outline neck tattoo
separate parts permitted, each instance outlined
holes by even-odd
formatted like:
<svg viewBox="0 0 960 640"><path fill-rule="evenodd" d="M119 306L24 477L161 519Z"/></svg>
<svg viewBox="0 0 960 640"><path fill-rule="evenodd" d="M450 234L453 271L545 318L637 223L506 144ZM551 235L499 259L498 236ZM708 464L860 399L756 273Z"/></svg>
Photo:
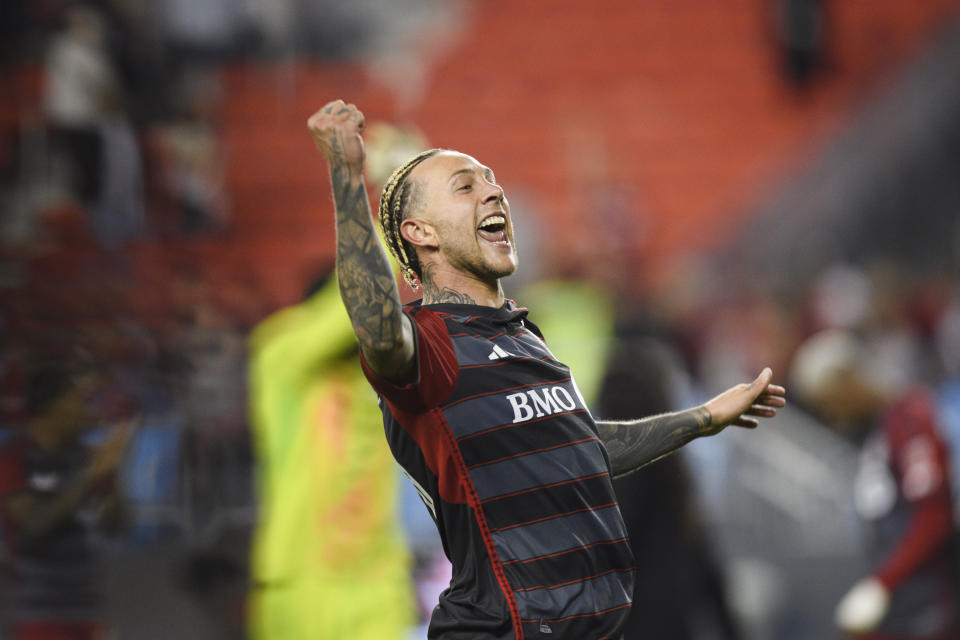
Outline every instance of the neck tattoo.
<svg viewBox="0 0 960 640"><path fill-rule="evenodd" d="M439 289L433 278L433 272L436 265L428 264L422 268L421 284L423 289L423 304L451 303L456 304L476 304L476 302L468 295L446 287Z"/></svg>

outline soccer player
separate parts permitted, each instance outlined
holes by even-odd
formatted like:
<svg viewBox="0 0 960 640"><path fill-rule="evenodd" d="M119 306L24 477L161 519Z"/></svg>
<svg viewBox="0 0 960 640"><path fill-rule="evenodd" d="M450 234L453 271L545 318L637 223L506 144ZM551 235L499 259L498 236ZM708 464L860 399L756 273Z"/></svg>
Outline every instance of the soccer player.
<svg viewBox="0 0 960 640"><path fill-rule="evenodd" d="M305 301L274 313L255 327L250 339L250 373L251 421L256 457L260 517L252 544L248 634L251 640L311 640L319 638L349 638L353 640L401 640L414 621L413 594L409 570L410 559L395 516L397 474L383 439L380 415L357 361L356 342L346 313L340 303L336 281L315 280Z"/></svg>
<svg viewBox="0 0 960 640"><path fill-rule="evenodd" d="M808 339L797 351L791 371L792 384L808 403L837 427L861 442L861 459L854 489L856 510L873 536L868 550L872 571L853 586L838 604L835 615L836 625L849 636L866 640L954 640L960 636L960 617L956 608L960 589L956 572L957 555L948 448L938 423L931 394L919 386L904 393L888 390L874 382L866 369L865 347L854 335L840 330L827 330Z"/></svg>
<svg viewBox="0 0 960 640"><path fill-rule="evenodd" d="M329 165L335 203L338 284L360 346L363 370L380 397L387 438L395 458L412 479L435 520L454 574L434 611L427 636L449 640L545 637L595 640L618 637L629 608L634 565L611 480L669 453L697 437L716 434L729 424L752 427L784 405L784 388L770 384L772 373L766 368L752 383L738 385L701 406L685 411L629 422L598 422L592 418L567 367L554 358L525 310L503 296L500 279L513 273L517 266L510 207L491 170L466 154L436 148L419 154L395 171L384 187L380 202L380 225L407 281L422 288L423 299L402 309L391 267L374 229L364 183L363 114L338 99L311 115L307 126Z"/></svg>

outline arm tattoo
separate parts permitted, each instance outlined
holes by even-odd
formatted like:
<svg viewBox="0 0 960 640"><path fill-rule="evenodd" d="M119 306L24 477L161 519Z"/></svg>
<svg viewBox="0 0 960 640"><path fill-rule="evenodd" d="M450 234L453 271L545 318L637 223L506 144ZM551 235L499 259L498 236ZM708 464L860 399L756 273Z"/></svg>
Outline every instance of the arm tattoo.
<svg viewBox="0 0 960 640"><path fill-rule="evenodd" d="M625 475L675 451L703 433L712 424L712 415L706 407L701 406L689 410L650 417L635 421L625 422L597 421L598 431L610 457L612 472L615 477Z"/></svg>
<svg viewBox="0 0 960 640"><path fill-rule="evenodd" d="M336 260L340 292L360 344L373 352L387 352L395 350L402 341L402 309L392 270L373 226L370 208L361 172L346 163L342 139L333 141L333 156L330 161L330 173L336 212L337 250Z"/></svg>
<svg viewBox="0 0 960 640"><path fill-rule="evenodd" d="M477 304L468 294L461 293L447 287L439 290L434 280L433 273L436 267L436 264L427 264L422 266L422 275L421 282L423 289L423 304L447 303L462 304Z"/></svg>

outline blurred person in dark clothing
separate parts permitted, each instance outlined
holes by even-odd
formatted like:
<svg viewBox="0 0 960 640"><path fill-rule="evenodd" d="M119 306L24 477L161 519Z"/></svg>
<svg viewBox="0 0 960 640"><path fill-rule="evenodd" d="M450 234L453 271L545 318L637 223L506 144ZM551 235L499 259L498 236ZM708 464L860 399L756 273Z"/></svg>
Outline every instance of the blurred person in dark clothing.
<svg viewBox="0 0 960 640"><path fill-rule="evenodd" d="M12 637L17 640L56 639L86 640L105 637L106 626L103 620L104 599L99 562L89 536L91 524L106 512L116 512L115 472L129 435L129 428L117 428L97 450L86 448L80 436L91 423L88 400L96 379L86 371L78 374L59 364L35 371L28 380L26 405L30 418L24 432L0 446L0 504L10 561L8 585L11 609Z"/></svg>
<svg viewBox="0 0 960 640"><path fill-rule="evenodd" d="M795 357L791 375L794 386L806 402L832 424L855 439L861 447L861 460L854 489L856 510L873 534L869 551L871 573L855 584L838 604L835 615L837 626L850 637L874 640L955 640L960 637L960 617L957 610L956 540L947 446L937 419L931 394L920 387L904 392L891 390L876 382L867 366L864 345L851 333L833 330L816 334L800 347Z"/></svg>
<svg viewBox="0 0 960 640"><path fill-rule="evenodd" d="M711 638L731 640L739 636L726 600L720 573L698 523L682 453L664 458L633 473L614 479L614 486L628 531L637 567L631 613L624 631L624 640L652 638L659 640L686 640L696 638L698 628L709 627ZM672 410L669 396L666 358L662 347L651 339L621 339L612 352L600 390L596 413L607 419L624 419L630 416L663 413Z"/></svg>

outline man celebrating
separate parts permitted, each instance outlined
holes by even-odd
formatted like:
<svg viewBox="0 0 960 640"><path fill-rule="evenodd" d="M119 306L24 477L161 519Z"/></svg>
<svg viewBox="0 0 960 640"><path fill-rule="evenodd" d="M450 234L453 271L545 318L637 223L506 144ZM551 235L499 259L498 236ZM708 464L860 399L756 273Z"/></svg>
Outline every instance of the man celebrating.
<svg viewBox="0 0 960 640"><path fill-rule="evenodd" d="M464 153L435 149L423 152L396 170L384 186L379 207L383 235L409 283L423 288L423 299L402 309L390 265L374 230L364 183L363 114L338 99L309 118L308 128L329 165L336 209L337 269L341 293L359 343L364 371L380 397L387 437L394 456L412 479L435 520L453 569L452 581L433 613L428 637L449 640L546 637L591 640L618 637L629 608L634 565L611 480L670 453L696 437L716 434L730 424L755 428L758 417L772 417L785 402L783 388L770 384L772 373L766 368L753 383L738 385L695 409L629 422L594 421L567 367L553 357L526 311L505 298L499 281L518 267L509 205L491 170Z"/></svg>

